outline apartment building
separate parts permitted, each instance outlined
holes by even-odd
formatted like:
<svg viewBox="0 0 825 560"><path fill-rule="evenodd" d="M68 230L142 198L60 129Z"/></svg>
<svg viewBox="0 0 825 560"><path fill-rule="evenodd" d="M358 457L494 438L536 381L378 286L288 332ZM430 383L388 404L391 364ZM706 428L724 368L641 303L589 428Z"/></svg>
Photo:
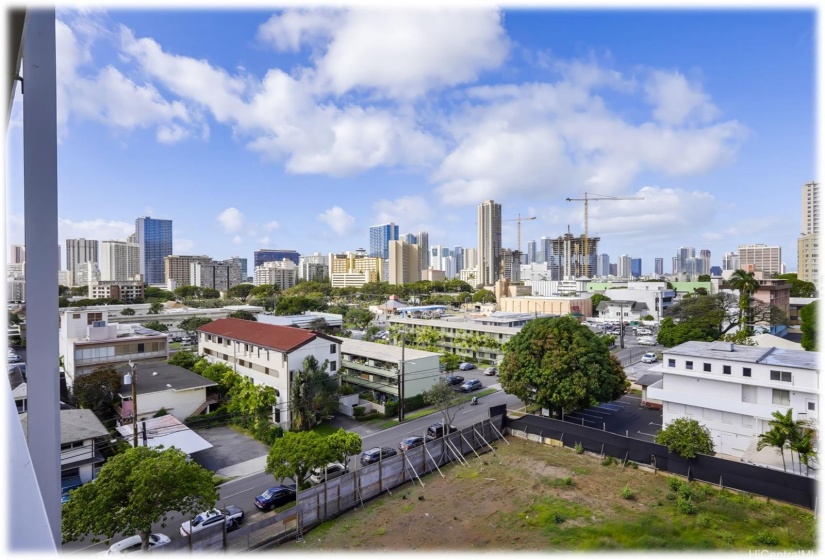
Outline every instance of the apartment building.
<svg viewBox="0 0 825 560"><path fill-rule="evenodd" d="M321 366L327 361L327 372L331 375L338 375L341 363L341 340L324 334L297 328L267 324L230 318L214 321L198 329L198 353L205 356L209 362L226 364L239 374L245 376L256 384L272 387L279 399L274 411L274 422L287 430L291 425L289 405L290 386L295 374L302 369L304 359L312 354Z"/></svg>
<svg viewBox="0 0 825 560"><path fill-rule="evenodd" d="M288 259L284 259L281 261L271 261L265 262L260 266L256 266L255 271L255 286L268 285L277 285L283 291L297 284L298 278L298 266L292 261Z"/></svg>
<svg viewBox="0 0 825 560"><path fill-rule="evenodd" d="M100 279L104 281L125 281L140 280L140 248L138 244L121 241L103 241L101 244Z"/></svg>
<svg viewBox="0 0 825 560"><path fill-rule="evenodd" d="M84 285L88 280L88 266L84 274L78 270L79 265L87 263L98 263L99 245L99 241L82 238L66 240L66 269L70 272L69 276L73 286Z"/></svg>
<svg viewBox="0 0 825 560"><path fill-rule="evenodd" d="M144 298L144 285L142 281L101 281L93 281L88 283L89 294L89 298L96 299L104 298L109 299L116 299L124 301L130 301Z"/></svg>
<svg viewBox="0 0 825 560"><path fill-rule="evenodd" d="M155 219L148 217L138 217L135 222L135 235L128 241L139 244L140 250L140 272L143 276L144 281L149 284L160 284L170 279L164 276L165 258L173 254L173 220Z"/></svg>
<svg viewBox="0 0 825 560"><path fill-rule="evenodd" d="M478 217L477 221L478 237L479 276L476 283L487 285L492 285L500 278L500 265L502 242L502 229L501 204L496 203L492 200L487 200L478 206Z"/></svg>
<svg viewBox="0 0 825 560"><path fill-rule="evenodd" d="M663 423L665 427L676 419L685 417L697 420L711 431L717 453L738 457L753 453L759 436L770 429L769 423L775 411L783 413L792 408L794 419L817 421L818 417L818 398L819 386L818 353L787 349L741 346L728 343L691 341L663 351L662 365L658 368L663 374L662 380L646 388L648 397L663 402Z"/></svg>
<svg viewBox="0 0 825 560"><path fill-rule="evenodd" d="M811 182L802 186L801 223L801 234L798 240L797 248L798 254L798 279L814 283L818 288L821 282L818 267L819 212L819 183Z"/></svg>
<svg viewBox="0 0 825 560"><path fill-rule="evenodd" d="M319 251L311 255L305 255L300 257L299 262L299 279L309 281L320 280L329 277L329 273L328 256L322 255Z"/></svg>
<svg viewBox="0 0 825 560"><path fill-rule="evenodd" d="M580 314L585 317L592 316L592 302L589 297L539 296L524 296L522 297L503 297L498 299L498 310L507 313L534 313L554 315Z"/></svg>
<svg viewBox="0 0 825 560"><path fill-rule="evenodd" d="M343 339L341 345L341 381L349 383L360 391L370 391L378 402L397 401L399 396L400 375L402 363L404 367L404 397L409 398L430 389L440 379L440 354L410 348L406 348L351 339Z"/></svg>
<svg viewBox="0 0 825 560"><path fill-rule="evenodd" d="M63 361L67 386L72 387L75 376L89 373L100 366L124 367L130 360L135 363L168 359L168 336L136 324L109 324L106 312L98 309L62 308L60 315L59 351Z"/></svg>
<svg viewBox="0 0 825 560"><path fill-rule="evenodd" d="M351 287L358 288L362 287L365 283L378 282L378 273L374 271L367 271L363 272L339 273L334 273L330 275L331 285L334 288L340 288Z"/></svg>
<svg viewBox="0 0 825 560"><path fill-rule="evenodd" d="M754 272L761 271L769 276L775 273L782 274L781 246L770 246L763 244L753 244L751 245L742 245L738 247L739 264L740 268L748 272Z"/></svg>
<svg viewBox="0 0 825 560"><path fill-rule="evenodd" d="M389 241L389 276L388 280L390 284L403 284L417 282L421 280L421 271L419 267L421 260L419 253L419 246L408 244L401 240Z"/></svg>
<svg viewBox="0 0 825 560"><path fill-rule="evenodd" d="M208 264L213 262L212 258L206 255L195 256L191 255L169 255L164 258L163 262L165 278L167 282L171 280L174 281L177 287L190 286L194 285L192 274L192 264Z"/></svg>
<svg viewBox="0 0 825 560"><path fill-rule="evenodd" d="M333 287L346 287L339 283L346 280L351 286L353 282L359 281L354 277L344 277L335 275L344 274L349 275L354 274L367 275L368 280L365 282L373 282L384 281L388 278L384 275L384 269L385 259L381 257L368 256L364 249L359 249L355 251L348 251L345 253L329 253L328 258L328 267L330 276L333 282ZM336 278L338 278L338 284L336 285Z"/></svg>
<svg viewBox="0 0 825 560"><path fill-rule="evenodd" d="M190 274L192 285L216 290L223 292L242 283L245 279L242 274L241 263L236 259L229 259L222 261L211 261L207 263L198 262L190 264Z"/></svg>

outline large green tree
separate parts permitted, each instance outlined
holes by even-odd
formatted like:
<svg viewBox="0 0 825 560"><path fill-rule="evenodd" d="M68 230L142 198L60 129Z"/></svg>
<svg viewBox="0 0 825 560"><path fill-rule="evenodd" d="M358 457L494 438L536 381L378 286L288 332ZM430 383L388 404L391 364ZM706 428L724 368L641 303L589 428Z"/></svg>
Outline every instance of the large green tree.
<svg viewBox="0 0 825 560"><path fill-rule="evenodd" d="M290 389L290 407L292 414L292 430L311 430L320 420L322 416L330 414L337 410L339 391L339 385L337 379L326 372L330 361L326 360L321 365L313 355L309 355L304 359L301 370L295 373Z"/></svg>
<svg viewBox="0 0 825 560"><path fill-rule="evenodd" d="M199 328L213 321L211 319L204 317L194 316L180 322L178 326L180 329L189 333L194 333Z"/></svg>
<svg viewBox="0 0 825 560"><path fill-rule="evenodd" d="M604 301L612 301L611 298L603 294L598 293L594 293L591 297L591 301L593 313L594 316L597 316L597 309L599 304Z"/></svg>
<svg viewBox="0 0 825 560"><path fill-rule="evenodd" d="M817 351L818 345L818 301L814 301L802 307L800 314L802 335L801 344L804 349L808 351Z"/></svg>
<svg viewBox="0 0 825 560"><path fill-rule="evenodd" d="M120 314L124 316L131 316L135 315L135 310L132 308L127 307L122 310Z"/></svg>
<svg viewBox="0 0 825 560"><path fill-rule="evenodd" d="M693 458L698 454L712 455L714 451L714 444L709 429L702 425L696 419L677 418L660 431L656 438L656 443L667 446L669 451L676 453L685 458Z"/></svg>
<svg viewBox="0 0 825 560"><path fill-rule="evenodd" d="M325 437L313 431L303 431L301 432L287 432L272 445L267 456L265 472L272 475L277 479L288 478L293 478L298 488L305 486L305 482L311 471L317 468L322 468L328 463L336 459Z"/></svg>
<svg viewBox="0 0 825 560"><path fill-rule="evenodd" d="M345 317L348 322L353 324L356 328L361 329L365 328L374 318L373 313L366 309L358 307L352 307L347 310Z"/></svg>
<svg viewBox="0 0 825 560"><path fill-rule="evenodd" d="M198 355L188 351L180 350L171 357L168 362L169 364L179 366L191 371L195 364L201 359Z"/></svg>
<svg viewBox="0 0 825 560"><path fill-rule="evenodd" d="M799 279L797 273L790 273L786 274L775 274L773 278L783 279L787 280L791 285L791 290L790 297L802 297L809 298L813 297L816 292L816 287L813 283L805 281Z"/></svg>
<svg viewBox="0 0 825 560"><path fill-rule="evenodd" d="M140 535L144 551L148 550L148 540L153 524L167 521L170 512L179 512L185 517L213 508L219 497L212 480L212 473L187 458L186 454L176 448L162 449L150 447L138 447L129 449L108 459L93 483L86 484L72 491L71 498L62 508L62 535L64 541L84 540L88 535L103 535L110 540L116 533ZM94 543L99 539L92 537Z"/></svg>
<svg viewBox="0 0 825 560"><path fill-rule="evenodd" d="M280 288L278 285L268 284L263 284L255 287L251 289L249 295L253 297L260 298L269 298L274 296L280 294Z"/></svg>
<svg viewBox="0 0 825 560"><path fill-rule="evenodd" d="M342 428L327 436L327 443L329 446L330 452L334 459L346 466L350 457L359 454L362 450L362 441L360 436L354 432L347 432Z"/></svg>
<svg viewBox="0 0 825 560"><path fill-rule="evenodd" d="M252 321L257 321L257 316L249 311L243 310L238 310L230 313L228 317L238 319Z"/></svg>
<svg viewBox="0 0 825 560"><path fill-rule="evenodd" d="M607 344L587 327L582 325L573 317L565 316L554 318L541 318L530 321L504 347L504 357L500 369L499 380L505 392L515 395L527 404L537 404L549 409L552 415L558 417L564 412L570 412L619 398L629 385L620 362L610 354Z"/></svg>
<svg viewBox="0 0 825 560"><path fill-rule="evenodd" d="M250 292L256 287L252 284L248 283L243 283L232 287L228 289L227 292L228 297L244 299L250 295Z"/></svg>
<svg viewBox="0 0 825 560"><path fill-rule="evenodd" d="M91 410L98 418L105 420L115 416L113 407L115 395L119 393L122 381L122 374L113 367L109 366L101 366L90 373L76 376L72 388L72 399L77 406Z"/></svg>
<svg viewBox="0 0 825 560"><path fill-rule="evenodd" d="M144 324L146 328L159 332L168 332L168 327L164 324L157 321L151 321Z"/></svg>
<svg viewBox="0 0 825 560"><path fill-rule="evenodd" d="M472 300L475 303L482 303L486 302L495 303L496 301L495 294L491 291L484 289L480 289L473 295Z"/></svg>
<svg viewBox="0 0 825 560"><path fill-rule="evenodd" d="M284 296L279 298L275 308L275 315L295 315L300 314L306 311L324 311L326 308L326 304L321 298L313 298L302 296Z"/></svg>

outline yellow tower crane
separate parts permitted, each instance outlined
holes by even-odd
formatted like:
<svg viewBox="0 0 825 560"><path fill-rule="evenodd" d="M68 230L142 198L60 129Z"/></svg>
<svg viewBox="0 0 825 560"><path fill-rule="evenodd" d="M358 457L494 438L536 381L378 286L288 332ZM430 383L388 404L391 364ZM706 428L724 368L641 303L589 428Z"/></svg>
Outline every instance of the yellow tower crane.
<svg viewBox="0 0 825 560"><path fill-rule="evenodd" d="M521 222L524 221L536 220L536 217L528 217L522 218L518 213L518 218L514 219L502 220L508 222L513 221L517 221L517 241L518 245L517 250L521 256Z"/></svg>
<svg viewBox="0 0 825 560"><path fill-rule="evenodd" d="M609 200L644 200L644 197L616 197L604 195L600 195L591 193L585 193L583 198L566 198L567 201L584 201L584 233L583 237L584 249L584 261L583 266L584 276L590 278L589 263L588 221L588 201Z"/></svg>

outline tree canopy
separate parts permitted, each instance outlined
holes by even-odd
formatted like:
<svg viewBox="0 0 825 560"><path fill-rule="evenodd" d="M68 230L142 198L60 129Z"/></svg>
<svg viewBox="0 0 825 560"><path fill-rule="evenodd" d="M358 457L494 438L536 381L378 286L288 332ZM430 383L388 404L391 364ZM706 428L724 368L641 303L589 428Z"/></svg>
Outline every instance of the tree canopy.
<svg viewBox="0 0 825 560"><path fill-rule="evenodd" d="M287 432L273 443L267 456L265 472L272 475L277 479L288 478L294 478L297 486L301 488L312 470L323 467L328 463L336 459L325 437L313 431L304 431L302 432Z"/></svg>
<svg viewBox="0 0 825 560"><path fill-rule="evenodd" d="M252 284L248 283L243 283L232 287L227 290L227 296L237 298L244 299L250 295L250 292L256 287Z"/></svg>
<svg viewBox="0 0 825 560"><path fill-rule="evenodd" d="M599 304L604 301L612 301L611 298L603 294L596 293L591 296L592 308L594 312L597 310Z"/></svg>
<svg viewBox="0 0 825 560"><path fill-rule="evenodd" d="M213 321L212 319L204 317L194 316L180 322L178 326L181 329L187 332L192 333L196 331L199 328Z"/></svg>
<svg viewBox="0 0 825 560"><path fill-rule="evenodd" d="M714 455L714 444L709 429L702 425L696 419L677 418L656 435L656 443L667 446L670 452L676 453L685 458L694 458L697 454Z"/></svg>
<svg viewBox="0 0 825 560"><path fill-rule="evenodd" d="M488 290L484 289L480 289L473 295L472 300L475 303L479 303L488 302L495 303L496 301L495 294Z"/></svg>
<svg viewBox="0 0 825 560"><path fill-rule="evenodd" d="M802 297L809 298L814 297L816 290L815 284L805 281L799 279L797 273L790 273L786 274L775 274L773 278L783 279L787 280L791 285L791 290L790 297Z"/></svg>
<svg viewBox="0 0 825 560"><path fill-rule="evenodd" d="M346 312L345 318L349 322L353 324L356 328L361 329L365 328L374 318L373 313L366 309L358 307L351 307Z"/></svg>
<svg viewBox="0 0 825 560"><path fill-rule="evenodd" d="M168 327L164 324L157 321L151 321L144 324L146 328L159 332L168 332Z"/></svg>
<svg viewBox="0 0 825 560"><path fill-rule="evenodd" d="M330 452L334 459L340 462L344 465L347 465L350 457L359 454L362 449L362 441L360 436L354 432L348 432L341 428L326 437Z"/></svg>
<svg viewBox="0 0 825 560"><path fill-rule="evenodd" d="M244 320L253 321L257 321L257 316L249 311L243 310L239 310L233 312L228 315L228 317L233 318Z"/></svg>
<svg viewBox="0 0 825 560"><path fill-rule="evenodd" d="M439 379L430 389L422 393L423 401L427 404L432 406L441 413L445 426L451 425L455 416L462 407L462 404L466 401L461 393L456 392L444 379Z"/></svg>
<svg viewBox="0 0 825 560"><path fill-rule="evenodd" d="M309 355L304 359L301 370L296 373L290 388L290 406L292 413L292 430L310 430L319 422L321 417L332 413L337 409L339 390L338 380L327 373L328 361L326 359L321 365L313 355Z"/></svg>
<svg viewBox="0 0 825 560"><path fill-rule="evenodd" d="M135 310L132 308L127 307L122 310L120 314L124 316L131 316L135 315Z"/></svg>
<svg viewBox="0 0 825 560"><path fill-rule="evenodd" d="M304 296L283 296L278 299L275 309L275 315L295 315L303 313L305 311L322 311L326 310L326 303L321 299L312 298Z"/></svg>
<svg viewBox="0 0 825 560"><path fill-rule="evenodd" d="M71 498L62 508L62 535L64 541L82 540L89 534L104 535L110 540L117 532L126 535L139 534L142 540L144 551L148 549L148 538L154 524L168 519L169 512L180 512L185 517L212 508L219 497L212 480L212 473L193 461L188 461L186 454L176 448L162 449L147 447L138 447L129 449L108 459L93 483L86 484L72 491Z"/></svg>
<svg viewBox="0 0 825 560"><path fill-rule="evenodd" d="M122 375L112 366L101 366L90 373L76 376L72 388L72 399L77 406L91 410L98 418L105 420L114 416L113 406L115 397L119 392L122 384Z"/></svg>
<svg viewBox="0 0 825 560"><path fill-rule="evenodd" d="M499 380L505 392L515 395L527 404L537 404L549 409L554 416L558 416L563 412L570 412L621 397L629 385L620 362L610 354L607 344L587 327L582 325L571 316L530 320L504 347L504 356L500 371Z"/></svg>
<svg viewBox="0 0 825 560"><path fill-rule="evenodd" d="M818 347L818 324L817 320L818 312L818 301L815 301L802 307L800 312L802 336L801 343L802 347L808 351L816 351Z"/></svg>

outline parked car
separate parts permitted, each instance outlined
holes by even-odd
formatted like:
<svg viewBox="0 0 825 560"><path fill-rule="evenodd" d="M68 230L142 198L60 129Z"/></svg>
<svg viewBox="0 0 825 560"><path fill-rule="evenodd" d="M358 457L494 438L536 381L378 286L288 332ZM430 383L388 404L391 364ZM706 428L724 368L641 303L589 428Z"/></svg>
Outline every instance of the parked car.
<svg viewBox="0 0 825 560"><path fill-rule="evenodd" d="M407 451L416 447L424 445L424 438L420 436L410 436L402 440L399 445L399 450L403 451Z"/></svg>
<svg viewBox="0 0 825 560"><path fill-rule="evenodd" d="M475 369L476 366L474 364L467 362L463 362L459 364L459 370L466 371L470 370Z"/></svg>
<svg viewBox="0 0 825 560"><path fill-rule="evenodd" d="M648 352L643 355L643 356L641 360L643 363L655 363L657 360L656 354L652 352Z"/></svg>
<svg viewBox="0 0 825 560"><path fill-rule="evenodd" d="M485 369L484 374L484 375L489 376L494 376L498 374L498 369L495 367L489 367Z"/></svg>
<svg viewBox="0 0 825 560"><path fill-rule="evenodd" d="M262 494L255 498L255 506L262 511L268 511L274 508L292 501L296 499L296 485L293 484L289 485L280 485L271 487Z"/></svg>
<svg viewBox="0 0 825 560"><path fill-rule="evenodd" d="M468 392L476 390L483 388L480 380L476 379L471 379L461 384L461 392Z"/></svg>
<svg viewBox="0 0 825 560"><path fill-rule="evenodd" d="M464 382L464 378L463 376L455 375L450 375L445 378L446 382L450 385L459 385Z"/></svg>
<svg viewBox="0 0 825 560"><path fill-rule="evenodd" d="M349 472L348 467L339 462L331 462L326 467L326 474L324 469L317 469L311 472L309 479L313 484L319 484L338 477Z"/></svg>
<svg viewBox="0 0 825 560"><path fill-rule="evenodd" d="M180 336L172 336L171 340L173 341L171 342L182 342L182 337Z"/></svg>
<svg viewBox="0 0 825 560"><path fill-rule="evenodd" d="M427 428L426 436L425 438L428 442L442 437L445 431L443 423L435 423ZM447 433L452 433L457 431L457 427L451 425L448 426Z"/></svg>
<svg viewBox="0 0 825 560"><path fill-rule="evenodd" d="M657 344L656 340L650 337L643 337L637 339L636 343L642 345L655 345Z"/></svg>
<svg viewBox="0 0 825 560"><path fill-rule="evenodd" d="M9 351L7 355L8 356L8 360L10 363L17 362L21 361L21 358L18 354L13 351Z"/></svg>
<svg viewBox="0 0 825 560"><path fill-rule="evenodd" d="M642 327L643 328L637 328L636 330L636 334L639 335L652 335L653 333L650 329Z"/></svg>
<svg viewBox="0 0 825 560"><path fill-rule="evenodd" d="M106 552L107 555L116 555L125 553L140 552L142 547L142 541L140 535L134 535L111 545ZM149 535L149 551L166 545L172 541L168 536L160 533L153 533Z"/></svg>
<svg viewBox="0 0 825 560"><path fill-rule="evenodd" d="M187 537L190 533L195 533L209 527L218 526L222 523L226 524L227 532L237 528L244 517L244 511L236 506L227 506L226 508L220 509L216 508L202 513L198 515L190 521L186 521L181 524L180 533L182 537Z"/></svg>
<svg viewBox="0 0 825 560"><path fill-rule="evenodd" d="M398 453L395 449L387 447L375 447L362 453L360 459L361 465L366 466L378 462L383 459L397 455Z"/></svg>

